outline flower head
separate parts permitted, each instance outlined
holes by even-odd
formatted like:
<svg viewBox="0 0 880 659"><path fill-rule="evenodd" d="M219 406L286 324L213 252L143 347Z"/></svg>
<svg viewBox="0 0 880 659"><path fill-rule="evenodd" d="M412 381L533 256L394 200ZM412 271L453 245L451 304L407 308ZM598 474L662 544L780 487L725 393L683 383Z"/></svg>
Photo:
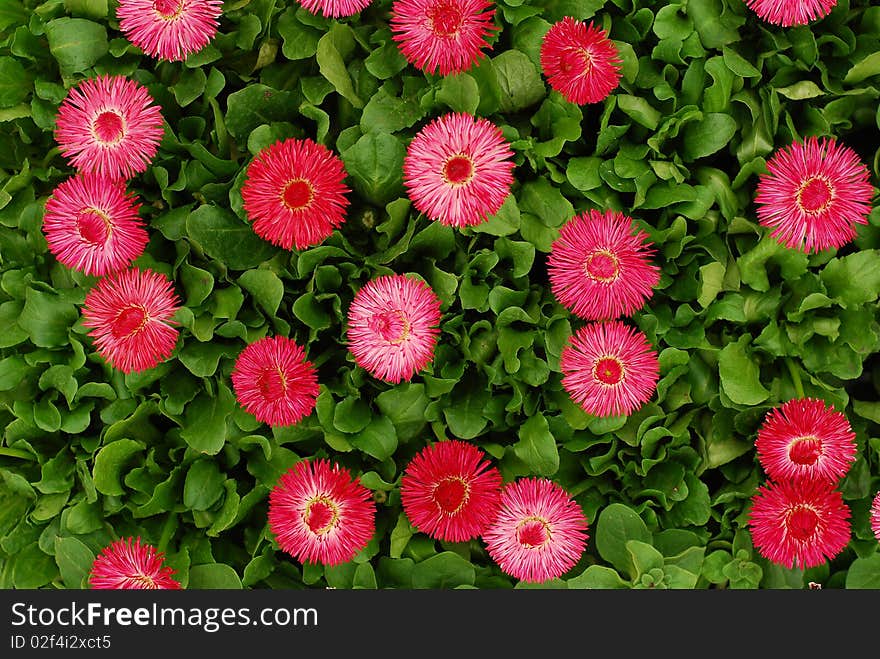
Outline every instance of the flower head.
<svg viewBox="0 0 880 659"><path fill-rule="evenodd" d="M375 507L369 490L352 478L348 471L325 459L301 460L281 477L269 495L268 524L281 549L301 562L318 563L331 566L349 561L368 544L374 534L375 524Z"/></svg>
<svg viewBox="0 0 880 659"><path fill-rule="evenodd" d="M747 6L757 14L763 20L776 25L787 27L802 25L806 25L815 20L823 18L828 15L837 4L837 0L745 0Z"/></svg>
<svg viewBox="0 0 880 659"><path fill-rule="evenodd" d="M462 542L479 536L494 520L500 506L502 478L499 471L485 460L485 454L475 445L459 440L445 440L427 446L414 457L405 470L401 483L401 501L407 516L416 528L434 538L452 542Z"/></svg>
<svg viewBox="0 0 880 659"><path fill-rule="evenodd" d="M494 3L490 0L395 0L392 6L390 25L393 36L405 58L418 68L426 72L447 75L466 71L480 59L483 49L488 47L487 37L491 36L498 28L494 23Z"/></svg>
<svg viewBox="0 0 880 659"><path fill-rule="evenodd" d="M148 235L138 214L139 204L134 195L127 194L125 185L121 180L108 178L98 174L81 173L59 184L46 203L42 227L50 250L60 263L70 268L81 271L88 275L104 275L127 267L143 253L148 241Z"/></svg>
<svg viewBox="0 0 880 659"><path fill-rule="evenodd" d="M420 280L402 275L386 275L370 280L356 294L350 306L347 319L349 348L357 364L379 379L395 384L410 378L432 361L439 331L440 300L429 286Z"/></svg>
<svg viewBox="0 0 880 659"><path fill-rule="evenodd" d="M501 495L501 509L495 520L482 536L490 556L505 573L526 582L542 582L561 576L577 563L586 546L588 522L581 508L558 484L544 478L520 478L506 485Z"/></svg>
<svg viewBox="0 0 880 659"><path fill-rule="evenodd" d="M148 544L141 544L140 536L135 539L130 538L118 540L103 549L93 563L89 576L89 582L92 589L181 589L180 583L173 578L174 570L170 567L164 565L164 554Z"/></svg>
<svg viewBox="0 0 880 659"><path fill-rule="evenodd" d="M833 484L827 481L798 480L790 481L769 482L760 488L753 497L748 523L750 528L753 544L766 559L790 569L795 566L801 569L815 567L839 554L848 544L850 537L850 511L843 501L841 493L833 488Z"/></svg>
<svg viewBox="0 0 880 659"><path fill-rule="evenodd" d="M760 175L755 201L760 224L772 229L771 236L787 247L797 249L808 253L842 246L856 237L856 224L867 224L874 190L869 182L869 171L852 150L833 139L809 137L774 153L767 163L768 174Z"/></svg>
<svg viewBox="0 0 880 659"><path fill-rule="evenodd" d="M871 528L878 541L880 541L880 492L879 490L873 499L870 514L870 520Z"/></svg>
<svg viewBox="0 0 880 659"><path fill-rule="evenodd" d="M790 400L779 407L770 410L758 432L756 446L758 457L769 478L778 481L808 478L826 480L834 483L844 476L855 459L856 449L855 436L845 415L831 407L827 409L823 400L806 398Z"/></svg>
<svg viewBox="0 0 880 659"><path fill-rule="evenodd" d="M340 158L324 146L309 139L288 139L275 143L259 152L247 169L247 177L241 190L245 210L258 236L285 249L303 249L320 243L332 234L333 230L344 223L349 202L345 195L350 190L343 182L347 174Z"/></svg>
<svg viewBox="0 0 880 659"><path fill-rule="evenodd" d="M420 131L409 144L403 165L404 181L409 197L417 209L431 219L455 227L473 226L479 224L498 211L509 194L513 179L513 153L499 128L488 120L461 113L449 113L433 120Z"/></svg>
<svg viewBox="0 0 880 659"><path fill-rule="evenodd" d="M320 14L328 18L336 18L352 16L369 6L372 0L299 0L299 3L308 11L313 14Z"/></svg>
<svg viewBox="0 0 880 659"><path fill-rule="evenodd" d="M620 415L627 415L641 407L654 394L659 376L659 363L656 353L643 333L616 320L590 323L580 328L563 349L561 355L562 384L573 400L588 413L600 417Z"/></svg>
<svg viewBox="0 0 880 659"><path fill-rule="evenodd" d="M239 354L231 375L232 383L238 400L244 409L255 416L257 420L275 426L286 426L294 424L310 414L316 405L319 388L316 369L306 358L304 349L291 339L281 336L262 338L250 344Z"/></svg>
<svg viewBox="0 0 880 659"><path fill-rule="evenodd" d="M205 47L215 36L218 25L218 19L222 12L223 0L119 0L117 15L120 29L128 40L147 54L158 59L170 61L181 61Z"/></svg>
<svg viewBox="0 0 880 659"><path fill-rule="evenodd" d="M553 293L560 303L578 316L590 320L612 319L622 315L628 315L641 308L659 281L659 268L651 263L648 257L655 251L646 233L635 228L633 219L619 212L591 210L574 217L563 226L557 239L552 245L548 261L548 272Z"/></svg>
<svg viewBox="0 0 880 659"><path fill-rule="evenodd" d="M542 68L550 86L570 102L577 104L595 103L603 100L617 87L621 74L621 61L616 47L602 28L566 16L551 26L543 38L540 55Z"/></svg>
<svg viewBox="0 0 880 659"><path fill-rule="evenodd" d="M152 368L172 354L178 335L178 330L172 327L173 317L180 305L171 281L163 274L147 269L130 268L107 276L99 280L86 296L82 312L84 326L93 329L88 334L93 338L98 354L112 366L125 373L138 372Z"/></svg>
<svg viewBox="0 0 880 659"><path fill-rule="evenodd" d="M55 134L61 152L71 165L82 171L99 173L114 178L126 179L145 170L155 156L164 133L163 120L159 106L155 105L147 88L134 81L121 76L103 75L83 81L71 88L58 110Z"/></svg>

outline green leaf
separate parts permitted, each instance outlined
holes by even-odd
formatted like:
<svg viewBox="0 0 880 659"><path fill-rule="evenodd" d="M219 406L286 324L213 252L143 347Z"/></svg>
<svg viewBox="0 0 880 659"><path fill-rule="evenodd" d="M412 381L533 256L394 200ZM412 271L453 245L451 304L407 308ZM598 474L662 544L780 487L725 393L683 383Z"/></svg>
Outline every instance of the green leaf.
<svg viewBox="0 0 880 659"><path fill-rule="evenodd" d="M18 318L18 324L28 335L33 344L39 347L60 347L69 345L68 330L79 317L79 313L73 303L65 301L57 295L33 289L27 287L25 297L25 304Z"/></svg>
<svg viewBox="0 0 880 659"><path fill-rule="evenodd" d="M777 88L776 91L781 95L793 100L803 100L813 98L824 95L824 93L814 82L805 80L785 87Z"/></svg>
<svg viewBox="0 0 880 659"><path fill-rule="evenodd" d="M847 589L871 589L875 590L880 589L880 553L875 553L870 556L865 558L856 558L849 567L846 574L846 580L845 585Z"/></svg>
<svg viewBox="0 0 880 659"><path fill-rule="evenodd" d="M756 405L767 399L771 393L761 384L758 364L752 359L746 348L749 342L749 336L741 336L739 341L729 343L720 351L718 362L720 380L724 392L732 402L742 405Z"/></svg>
<svg viewBox="0 0 880 659"><path fill-rule="evenodd" d="M635 568L630 554L626 546L627 541L636 540L645 543L651 543L651 535L644 522L635 511L620 503L611 503L600 512L596 525L595 539L597 551L604 560L610 563L619 571L635 576Z"/></svg>
<svg viewBox="0 0 880 659"><path fill-rule="evenodd" d="M242 583L235 569L229 565L222 563L213 563L211 564L195 565L190 568L187 589L192 590L215 589L242 589Z"/></svg>
<svg viewBox="0 0 880 659"><path fill-rule="evenodd" d="M448 106L452 111L475 114L479 105L479 88L475 79L466 73L444 76L436 96L436 100Z"/></svg>
<svg viewBox="0 0 880 659"><path fill-rule="evenodd" d="M63 76L67 76L84 71L95 64L101 57L107 53L109 48L106 29L103 25L85 19L77 18L61 17L48 22L45 27L45 32L50 52L58 63Z"/></svg>
<svg viewBox="0 0 880 659"><path fill-rule="evenodd" d="M103 447L95 457L92 475L96 490L103 494L113 496L120 496L125 494L125 490L122 485L121 479L123 470L139 452L143 451L145 447L142 443L129 439L121 438Z"/></svg>
<svg viewBox="0 0 880 659"><path fill-rule="evenodd" d="M728 145L737 131L737 123L728 113L706 113L700 121L688 123L685 127L683 132L684 146L682 154L686 160L693 160L711 155Z"/></svg>
<svg viewBox="0 0 880 659"><path fill-rule="evenodd" d="M844 78L843 82L849 84L857 84L872 76L880 75L880 51L868 55L851 67Z"/></svg>
<svg viewBox="0 0 880 659"><path fill-rule="evenodd" d="M880 296L880 250L863 250L844 257L831 259L822 271L820 276L826 288L828 295L837 301L845 308L856 308L863 304L872 302Z"/></svg>
<svg viewBox="0 0 880 659"><path fill-rule="evenodd" d="M617 104L621 111L626 114L638 123L651 130L656 129L663 115L656 109L644 98L625 94L621 94L617 96Z"/></svg>
<svg viewBox="0 0 880 659"><path fill-rule="evenodd" d="M61 577L67 588L76 590L87 588L87 579L96 556L91 549L75 537L56 537L54 539L54 555Z"/></svg>
<svg viewBox="0 0 880 659"><path fill-rule="evenodd" d="M201 206L191 213L186 223L187 234L194 243L208 255L233 270L244 270L256 267L278 253L278 249L255 234L251 226L244 223L229 210L207 204Z"/></svg>
<svg viewBox="0 0 880 659"><path fill-rule="evenodd" d="M567 580L569 589L626 589L630 588L630 584L622 579L616 571L608 567L597 565L591 565L582 573L576 577L571 578Z"/></svg>
<svg viewBox="0 0 880 659"><path fill-rule="evenodd" d="M345 39L345 30L352 30L348 27L335 22L332 29L319 39L316 52L316 58L320 72L333 86L338 93L345 98L356 108L364 108L364 101L356 94L342 55L339 50L340 40Z"/></svg>
<svg viewBox="0 0 880 659"><path fill-rule="evenodd" d="M12 580L16 589L22 590L37 589L51 582L58 573L58 568L53 558L42 551L37 544L33 543L25 547L16 553L13 564L12 573Z"/></svg>
<svg viewBox="0 0 880 659"><path fill-rule="evenodd" d="M635 569L634 580L641 575L649 572L654 569L662 568L664 563L664 559L662 555L658 550L648 543L636 540L626 540L625 545L626 549L630 555L632 563Z"/></svg>
<svg viewBox="0 0 880 659"><path fill-rule="evenodd" d="M235 348L215 342L202 343L190 341L178 352L178 360L194 375L201 377L207 377L213 375L217 370L221 357L230 356L236 352Z"/></svg>
<svg viewBox="0 0 880 659"><path fill-rule="evenodd" d="M250 132L259 126L276 122L286 121L290 119L290 108L298 106L296 96L290 92L278 90L262 84L252 83L240 90L229 95L227 99L227 111L225 117L225 127L231 135L240 140L246 138Z"/></svg>
<svg viewBox="0 0 880 659"><path fill-rule="evenodd" d="M184 417L184 424L180 434L186 443L196 451L210 455L215 455L221 450L226 440L226 431L227 417L233 410L235 403L235 398L225 385L219 383L216 397L202 393L186 406Z"/></svg>
<svg viewBox="0 0 880 659"><path fill-rule="evenodd" d="M543 99L546 94L545 86L540 73L526 54L514 49L509 49L492 58L492 62L500 89L500 108L502 112L516 112L531 106Z"/></svg>
<svg viewBox="0 0 880 659"><path fill-rule="evenodd" d="M559 467L559 455L555 439L550 430L546 418L541 414L537 414L528 418L520 428L518 434L520 439L513 447L515 455L522 460L533 474L544 476L551 476L556 473Z"/></svg>
<svg viewBox="0 0 880 659"><path fill-rule="evenodd" d="M384 87L371 97L362 112L360 126L363 133L376 132L393 133L411 126L421 118L424 113L419 104L415 99L392 96L387 93Z"/></svg>
<svg viewBox="0 0 880 659"><path fill-rule="evenodd" d="M380 461L387 459L393 454L398 445L398 440L394 426L387 417L374 417L365 428L350 439L351 444L365 453Z"/></svg>
<svg viewBox="0 0 880 659"><path fill-rule="evenodd" d="M282 40L282 54L289 60L295 61L312 57L317 51L318 42L321 37L321 31L313 27L301 23L296 17L296 11L295 7L289 7L278 18L277 27L278 33Z"/></svg>
<svg viewBox="0 0 880 659"><path fill-rule="evenodd" d="M425 393L425 386L420 383L406 383L394 387L378 395L375 399L375 403L384 416L388 418L395 427L398 438L402 441L407 441L419 435L426 424L425 413L429 400Z"/></svg>
<svg viewBox="0 0 880 659"><path fill-rule="evenodd" d="M391 134L371 132L363 135L350 147L340 154L356 191L378 206L382 206L397 198L403 190L402 170L406 149L401 141Z"/></svg>
<svg viewBox="0 0 880 659"><path fill-rule="evenodd" d="M0 108L8 108L23 102L31 91L31 83L22 64L12 57L0 57Z"/></svg>
<svg viewBox="0 0 880 659"><path fill-rule="evenodd" d="M360 399L353 397L348 397L338 403L334 409L333 425L338 431L349 433L356 433L365 429L369 424L372 418L372 414L369 405Z"/></svg>
<svg viewBox="0 0 880 659"><path fill-rule="evenodd" d="M242 274L238 280L238 284L251 295L260 307L272 318L276 315L284 293L284 284L273 271L265 269L251 269Z"/></svg>
<svg viewBox="0 0 880 659"><path fill-rule="evenodd" d="M472 564L454 552L444 551L430 557L416 564L412 571L412 588L417 589L448 589L464 585L473 585L475 580L475 569Z"/></svg>
<svg viewBox="0 0 880 659"><path fill-rule="evenodd" d="M733 73L742 77L760 77L760 71L744 58L731 48L725 46L722 50L724 63Z"/></svg>
<svg viewBox="0 0 880 659"><path fill-rule="evenodd" d="M200 511L209 510L220 498L224 492L225 475L221 472L217 464L211 460L203 459L195 462L189 467L185 480L183 494L183 502L186 507L192 510Z"/></svg>

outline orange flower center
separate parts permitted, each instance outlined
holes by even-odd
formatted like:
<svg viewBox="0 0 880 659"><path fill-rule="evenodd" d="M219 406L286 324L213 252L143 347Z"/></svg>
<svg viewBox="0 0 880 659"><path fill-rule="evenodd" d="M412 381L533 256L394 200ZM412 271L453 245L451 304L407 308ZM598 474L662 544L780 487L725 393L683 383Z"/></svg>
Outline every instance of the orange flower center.
<svg viewBox="0 0 880 659"><path fill-rule="evenodd" d="M819 517L813 509L804 505L800 505L789 511L786 520L786 526L790 535L797 540L801 541L805 541L809 539L814 535L819 522Z"/></svg>
<svg viewBox="0 0 880 659"><path fill-rule="evenodd" d="M101 245L105 243L111 232L111 224L108 216L97 209L91 208L87 208L80 211L75 220L76 227L81 237L86 241L95 245Z"/></svg>
<svg viewBox="0 0 880 659"><path fill-rule="evenodd" d="M124 308L120 311L112 323L111 332L115 339L128 337L140 331L146 324L149 319L146 309L143 306L134 304Z"/></svg>
<svg viewBox="0 0 880 659"><path fill-rule="evenodd" d="M595 281L602 283L611 283L618 279L620 270L619 263L619 259L611 252L607 250L599 250L589 255L584 265L584 269L587 276Z"/></svg>
<svg viewBox="0 0 880 659"><path fill-rule="evenodd" d="M400 310L391 310L378 313L371 317L370 322L371 329L383 340L394 345L400 344L409 338L411 330L411 324L407 317Z"/></svg>
<svg viewBox="0 0 880 659"><path fill-rule="evenodd" d="M280 367L275 366L273 367L268 367L257 377L257 386L263 398L269 402L274 402L284 397L287 390L287 381Z"/></svg>
<svg viewBox="0 0 880 659"><path fill-rule="evenodd" d="M469 491L468 484L460 477L448 477L438 483L434 490L433 495L434 500L443 512L449 514L455 514L462 508L468 499Z"/></svg>
<svg viewBox="0 0 880 659"><path fill-rule="evenodd" d="M523 546L529 548L540 548L547 544L551 539L551 535L549 525L546 520L536 516L524 519L517 527L516 534L518 542Z"/></svg>
<svg viewBox="0 0 880 659"><path fill-rule="evenodd" d="M115 111L109 110L100 113L94 121L93 129L96 137L101 143L109 145L117 144L124 137L125 127L124 121L120 114Z"/></svg>
<svg viewBox="0 0 880 659"><path fill-rule="evenodd" d="M597 360L594 366L593 371L593 376L603 384L611 386L618 384L623 379L624 369L622 362L615 357L607 356Z"/></svg>
<svg viewBox="0 0 880 659"><path fill-rule="evenodd" d="M309 182L303 179L294 179L287 184L284 189L282 195L282 202L291 210L300 210L307 207L312 201L314 194L313 188Z"/></svg>
<svg viewBox="0 0 880 659"><path fill-rule="evenodd" d="M795 438L789 445L789 457L792 462L801 465L812 465L817 462L822 453L822 442L819 438L812 436Z"/></svg>
<svg viewBox="0 0 880 659"><path fill-rule="evenodd" d="M459 154L451 157L446 161L443 167L443 177L446 182L455 185L463 185L469 182L473 177L475 168L471 158L463 154Z"/></svg>
<svg viewBox="0 0 880 659"><path fill-rule="evenodd" d="M307 503L304 515L304 520L306 524L313 533L317 535L323 535L329 532L336 524L339 517L339 511L337 506L328 498L321 496Z"/></svg>
<svg viewBox="0 0 880 659"><path fill-rule="evenodd" d="M450 37L456 35L459 31L464 21L464 15L461 9L456 3L451 0L439 0L430 7L427 12L428 26L432 33L439 37Z"/></svg>
<svg viewBox="0 0 880 659"><path fill-rule="evenodd" d="M832 187L825 179L814 177L805 181L797 193L797 202L800 208L806 213L815 214L819 213L827 209L831 202L834 192Z"/></svg>
<svg viewBox="0 0 880 659"><path fill-rule="evenodd" d="M154 0L153 5L153 9L163 18L167 20L173 19L177 17L182 13L185 0Z"/></svg>

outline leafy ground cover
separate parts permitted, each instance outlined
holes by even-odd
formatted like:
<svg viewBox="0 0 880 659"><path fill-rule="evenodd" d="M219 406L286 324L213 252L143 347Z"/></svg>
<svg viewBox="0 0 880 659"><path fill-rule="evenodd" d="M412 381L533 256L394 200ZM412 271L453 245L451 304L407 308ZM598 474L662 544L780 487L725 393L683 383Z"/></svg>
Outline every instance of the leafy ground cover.
<svg viewBox="0 0 880 659"><path fill-rule="evenodd" d="M112 0L6 0L0 9L0 241L0 585L6 588L82 588L95 555L116 538L137 534L160 549L188 588L524 588L497 567L479 540L446 544L413 529L399 501L402 469L426 443L452 437L474 442L491 456L507 481L526 476L550 477L574 497L589 520L589 543L576 567L543 587L805 588L880 587L880 553L868 519L872 497L880 487L880 210L876 207L852 244L810 255L780 246L755 219L754 188L773 151L807 135L834 136L854 150L880 181L880 9L868 0L840 0L829 16L808 26L782 28L763 22L739 0L498 1L491 51L465 74L429 75L408 64L390 37L388 0L376 0L354 18L325 19L285 0L226 1L216 38L184 62L157 62L131 45L120 32ZM128 186L141 198L150 242L136 264L168 275L182 300L180 338L172 358L144 373L123 375L97 355L79 314L87 292L97 280L58 264L41 231L43 207L52 190L72 173L52 137L57 108L75 82L102 73L128 76L149 88L167 123L158 155ZM566 220L589 208L617 209L634 217L657 247L661 278L649 302L631 318L658 350L662 375L652 400L630 416L595 419L578 408L561 386L560 353L580 322L551 295L545 259ZM802 395L821 398L845 413L857 437L857 457L839 488L852 515L851 541L835 559L806 571L770 564L755 550L745 523L750 499L766 478L755 453L754 437L768 409ZM403 188L402 165L408 142L429 119L450 111L474 113L499 125L515 152L515 186L498 214L474 228L452 229L415 212ZM281 250L255 235L244 214L241 189L247 164L263 148L286 137L310 137L341 155L353 193L345 224L322 244L303 250ZM376 534L356 559L335 567L300 564L279 550L265 523L269 490L295 461L328 456L358 475L377 503ZM356 291L374 276L412 272L427 281L442 300L441 336L432 363L408 383L386 385L355 365L345 343L345 315ZM271 333L296 338L319 370L320 392L314 413L294 426L269 428L239 407L229 374L244 346ZM562 16L591 20L607 29L622 57L621 83L604 102L579 106L567 102L541 77L541 37Z"/></svg>

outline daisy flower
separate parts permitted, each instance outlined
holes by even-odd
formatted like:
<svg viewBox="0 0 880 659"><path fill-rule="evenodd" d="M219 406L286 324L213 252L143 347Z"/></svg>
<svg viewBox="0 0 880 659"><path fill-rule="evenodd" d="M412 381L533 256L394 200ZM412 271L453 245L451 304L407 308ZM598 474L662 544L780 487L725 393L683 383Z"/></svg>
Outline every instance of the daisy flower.
<svg viewBox="0 0 880 659"><path fill-rule="evenodd" d="M348 471L324 459L300 461L281 477L269 494L268 524L280 548L301 562L318 563L331 566L349 561L370 542L375 530L375 508L370 491L351 477Z"/></svg>
<svg viewBox="0 0 880 659"><path fill-rule="evenodd" d="M143 253L148 241L148 236L138 212L140 206L134 195L127 194L123 181L96 174L81 173L59 184L46 202L42 227L50 251L62 265L90 275L104 275L127 267Z"/></svg>
<svg viewBox="0 0 880 659"><path fill-rule="evenodd" d="M421 70L432 74L438 71L442 76L466 71L480 59L483 49L489 47L487 40L498 28L494 22L495 9L492 0L395 0L392 6L390 24L394 41L398 43L401 52L408 61Z"/></svg>
<svg viewBox="0 0 880 659"><path fill-rule="evenodd" d="M802 25L806 25L813 21L827 16L837 4L837 0L745 0L746 5L762 19L772 24L787 27Z"/></svg>
<svg viewBox="0 0 880 659"><path fill-rule="evenodd" d="M288 139L275 143L259 152L247 168L246 179L241 190L245 210L257 235L277 246L287 249L303 249L320 243L332 234L333 230L344 223L349 202L345 195L350 190L343 182L347 174L340 158L324 146L309 139Z"/></svg>
<svg viewBox="0 0 880 659"><path fill-rule="evenodd" d="M855 224L867 224L873 192L868 169L851 149L838 143L835 139L809 137L775 152L767 163L768 173L760 175L755 200L760 224L773 230L770 235L784 245L807 253L843 246L856 236Z"/></svg>
<svg viewBox="0 0 880 659"><path fill-rule="evenodd" d="M788 401L781 406L770 410L758 432L755 444L759 460L770 479L778 481L800 479L822 479L834 483L844 476L855 459L857 449L855 436L845 415L825 405L823 400L807 398Z"/></svg>
<svg viewBox="0 0 880 659"><path fill-rule="evenodd" d="M621 315L629 315L642 307L659 281L659 268L648 260L655 251L646 233L637 229L631 218L619 212L591 210L574 217L563 226L558 237L552 245L548 260L548 272L553 293L559 302L579 317L591 320L613 319Z"/></svg>
<svg viewBox="0 0 880 659"><path fill-rule="evenodd" d="M499 128L488 120L461 113L448 113L431 121L410 142L403 164L404 182L409 197L417 209L431 219L455 227L473 226L481 223L498 211L509 194L513 179L513 153Z"/></svg>
<svg viewBox="0 0 880 659"><path fill-rule="evenodd" d="M830 482L821 480L813 481L772 481L760 487L753 497L748 523L754 545L766 559L790 569L794 567L805 569L817 566L839 554L848 544L850 537L850 511L843 501L841 493L833 488Z"/></svg>
<svg viewBox="0 0 880 659"><path fill-rule="evenodd" d="M500 511L495 520L482 536L490 556L505 573L523 581L537 583L559 577L573 567L580 558L586 546L588 522L579 505L557 484L544 478L521 478L508 484L502 491Z"/></svg>
<svg viewBox="0 0 880 659"><path fill-rule="evenodd" d="M320 14L329 18L335 18L352 16L369 6L372 0L299 0L299 3L308 11L313 14Z"/></svg>
<svg viewBox="0 0 880 659"><path fill-rule="evenodd" d="M222 12L223 0L119 0L116 15L119 20L119 28L128 40L149 56L169 61L183 61L189 55L203 49L215 36L218 26L218 18Z"/></svg>
<svg viewBox="0 0 880 659"><path fill-rule="evenodd" d="M880 492L879 490L873 499L870 514L870 518L871 528L878 541L880 541Z"/></svg>
<svg viewBox="0 0 880 659"><path fill-rule="evenodd" d="M562 384L573 400L588 413L599 417L627 415L640 408L654 394L659 376L659 363L656 353L642 332L616 320L590 323L578 329L561 353Z"/></svg>
<svg viewBox="0 0 880 659"><path fill-rule="evenodd" d="M474 445L460 440L445 440L427 446L414 457L405 470L401 483L401 501L407 516L418 530L440 540L455 542L462 542L479 536L494 520L500 506L502 478L497 468L491 466L480 449Z"/></svg>
<svg viewBox="0 0 880 659"><path fill-rule="evenodd" d="M163 120L159 106L155 104L147 88L134 81L121 76L103 75L83 81L71 88L59 107L56 122L55 137L61 153L71 165L81 171L98 173L114 178L126 179L145 170L155 156L164 133Z"/></svg>
<svg viewBox="0 0 880 659"><path fill-rule="evenodd" d="M180 583L173 578L174 570L170 567L164 565L164 554L156 550L153 546L141 543L140 536L135 539L131 538L116 541L104 548L94 561L89 574L89 582L92 589L181 589Z"/></svg>
<svg viewBox="0 0 880 659"><path fill-rule="evenodd" d="M435 347L439 333L440 300L429 286L420 280L402 275L379 276L368 282L356 294L350 306L347 318L349 348L357 364L377 378L394 384L410 379L433 359Z"/></svg>
<svg viewBox="0 0 880 659"><path fill-rule="evenodd" d="M602 28L576 20L567 16L551 26L545 35L541 44L540 59L543 72L552 88L557 91L568 101L579 105L602 101L617 87L621 76L621 61L617 49Z"/></svg>
<svg viewBox="0 0 880 659"><path fill-rule="evenodd" d="M316 368L306 359L305 350L291 339L282 336L266 337L248 345L239 355L231 374L231 379L238 401L245 410L255 416L257 420L275 426L286 426L294 424L310 414L316 405L319 388Z"/></svg>
<svg viewBox="0 0 880 659"><path fill-rule="evenodd" d="M99 280L86 296L82 312L84 326L92 329L88 335L93 338L98 354L112 366L125 373L138 372L152 368L171 355L177 341L178 331L171 326L173 317L181 304L173 290L172 282L164 275L148 269L131 268L107 276Z"/></svg>

